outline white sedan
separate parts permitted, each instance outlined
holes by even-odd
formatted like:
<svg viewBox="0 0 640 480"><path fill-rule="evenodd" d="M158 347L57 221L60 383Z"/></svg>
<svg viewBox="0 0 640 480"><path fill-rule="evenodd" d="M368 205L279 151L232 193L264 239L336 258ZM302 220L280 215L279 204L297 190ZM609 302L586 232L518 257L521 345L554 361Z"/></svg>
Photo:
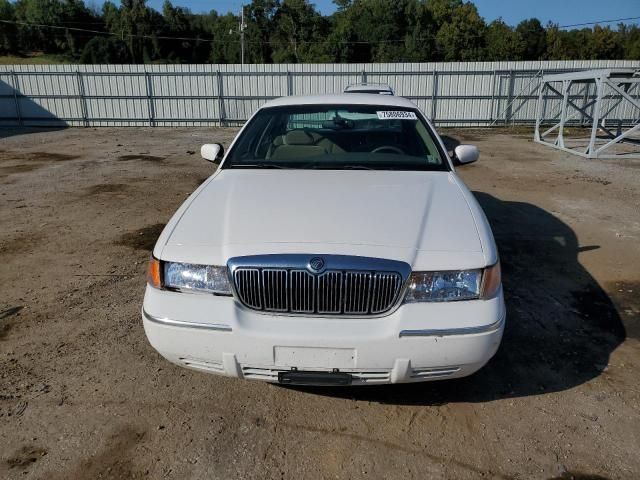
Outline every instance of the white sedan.
<svg viewBox="0 0 640 480"><path fill-rule="evenodd" d="M490 227L475 198L455 173L454 164L477 161L479 152L474 146L459 145L452 160L430 122L412 102L401 97L354 93L328 96L287 97L268 102L247 121L225 155L220 144L203 145L202 155L220 168L185 201L164 229L153 250L142 312L145 331L152 346L166 359L181 366L223 375L287 384L348 385L413 382L468 376L482 367L495 354L503 335L505 312L498 255Z"/></svg>

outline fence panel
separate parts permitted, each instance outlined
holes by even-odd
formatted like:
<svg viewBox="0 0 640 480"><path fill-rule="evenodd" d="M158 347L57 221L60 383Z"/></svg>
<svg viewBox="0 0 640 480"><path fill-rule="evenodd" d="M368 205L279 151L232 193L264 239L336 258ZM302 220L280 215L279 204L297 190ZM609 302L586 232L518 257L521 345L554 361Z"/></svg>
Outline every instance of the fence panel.
<svg viewBox="0 0 640 480"><path fill-rule="evenodd" d="M11 71L0 71L0 125L19 125L21 122L21 115L19 111L19 101L17 95L17 85L15 85L16 77Z"/></svg>
<svg viewBox="0 0 640 480"><path fill-rule="evenodd" d="M397 94L412 99L436 124L452 126L478 126L533 123L535 117L539 78L544 73L615 67L640 68L640 61L610 61L471 62L463 63L233 65L28 65L0 66L0 125L143 126L193 126L241 124L261 105L269 99L282 96L333 93L341 92L346 84L363 82L391 84ZM616 98L605 98L606 104L611 106L613 117L632 121L639 113L627 105L616 106ZM576 85L569 98L578 105L584 105L593 99L594 91ZM560 98L550 93L544 97L544 110L548 119L559 112ZM638 98L640 87L628 92Z"/></svg>

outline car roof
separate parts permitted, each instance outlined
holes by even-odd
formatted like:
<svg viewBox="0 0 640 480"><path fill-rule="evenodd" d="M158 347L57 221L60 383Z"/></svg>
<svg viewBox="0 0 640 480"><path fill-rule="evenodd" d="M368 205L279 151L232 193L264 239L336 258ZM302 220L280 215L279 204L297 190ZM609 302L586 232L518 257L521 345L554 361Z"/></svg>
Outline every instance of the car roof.
<svg viewBox="0 0 640 480"><path fill-rule="evenodd" d="M405 98L396 96L360 93L349 93L345 94L316 95L302 96L292 96L282 97L271 100L264 104L262 108L276 107L281 106L312 105L323 104L338 105L342 104L349 105L376 105L390 107L417 108L416 104Z"/></svg>
<svg viewBox="0 0 640 480"><path fill-rule="evenodd" d="M384 84L362 83L359 84L351 84L346 86L343 92L346 93L378 93L389 94L394 95L393 89L388 85Z"/></svg>

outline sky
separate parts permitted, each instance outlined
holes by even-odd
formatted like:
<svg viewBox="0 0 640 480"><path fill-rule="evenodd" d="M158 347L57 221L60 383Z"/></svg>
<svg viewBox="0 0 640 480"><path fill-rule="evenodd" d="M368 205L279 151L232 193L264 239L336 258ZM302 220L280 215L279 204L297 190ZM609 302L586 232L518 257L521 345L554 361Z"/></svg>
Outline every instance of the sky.
<svg viewBox="0 0 640 480"><path fill-rule="evenodd" d="M508 24L515 25L522 20L533 17L539 18L544 26L549 21L562 25L569 25L586 22L632 17L640 17L640 0L474 0L480 14L488 22L500 17ZM251 1L233 0L172 0L173 5L188 7L195 13L207 12L214 9L220 13L233 12L239 12L241 4ZM332 0L311 0L322 14L330 14L336 10ZM157 10L161 10L163 0L148 0L148 4ZM639 23L637 20L626 23Z"/></svg>

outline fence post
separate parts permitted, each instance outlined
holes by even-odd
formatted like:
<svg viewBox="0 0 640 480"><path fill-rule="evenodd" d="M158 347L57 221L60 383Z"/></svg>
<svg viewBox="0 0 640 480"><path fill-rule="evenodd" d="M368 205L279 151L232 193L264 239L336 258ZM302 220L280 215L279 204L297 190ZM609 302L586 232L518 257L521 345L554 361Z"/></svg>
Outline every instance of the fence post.
<svg viewBox="0 0 640 480"><path fill-rule="evenodd" d="M504 125L507 125L509 120L510 120L513 112L512 106L512 102L515 85L515 74L513 70L509 70L509 83L508 88L507 107L505 111Z"/></svg>
<svg viewBox="0 0 640 480"><path fill-rule="evenodd" d="M148 71L145 71L146 91L148 106L149 126L154 127L155 125L155 118L153 100L152 86L151 77Z"/></svg>
<svg viewBox="0 0 640 480"><path fill-rule="evenodd" d="M84 87L83 80L81 72L78 70L76 71L78 86L78 98L80 102L81 112L82 112L83 124L85 128L89 127L88 112Z"/></svg>
<svg viewBox="0 0 640 480"><path fill-rule="evenodd" d="M361 75L361 82L362 84L366 84L367 82L367 74L365 70L362 70Z"/></svg>
<svg viewBox="0 0 640 480"><path fill-rule="evenodd" d="M225 113L224 109L223 88L223 82L222 73L217 69L216 74L218 89L218 98L219 116L218 120L220 126L225 126Z"/></svg>
<svg viewBox="0 0 640 480"><path fill-rule="evenodd" d="M436 114L437 110L437 106L436 101L437 103L438 80L438 72L434 70L432 73L432 88L431 103L432 101L431 108L431 122L435 123Z"/></svg>
<svg viewBox="0 0 640 480"><path fill-rule="evenodd" d="M17 74L12 69L10 73L11 73L14 102L15 106L18 125L22 126L23 122L20 105L18 95L18 79Z"/></svg>
<svg viewBox="0 0 640 480"><path fill-rule="evenodd" d="M287 71L287 79L286 77L287 83L287 96L289 96L293 95L293 91L292 76L291 72L288 70Z"/></svg>
<svg viewBox="0 0 640 480"><path fill-rule="evenodd" d="M490 113L489 117L490 123L491 124L492 124L494 120L495 102L495 96L496 74L496 70L493 70L491 86L491 92Z"/></svg>

